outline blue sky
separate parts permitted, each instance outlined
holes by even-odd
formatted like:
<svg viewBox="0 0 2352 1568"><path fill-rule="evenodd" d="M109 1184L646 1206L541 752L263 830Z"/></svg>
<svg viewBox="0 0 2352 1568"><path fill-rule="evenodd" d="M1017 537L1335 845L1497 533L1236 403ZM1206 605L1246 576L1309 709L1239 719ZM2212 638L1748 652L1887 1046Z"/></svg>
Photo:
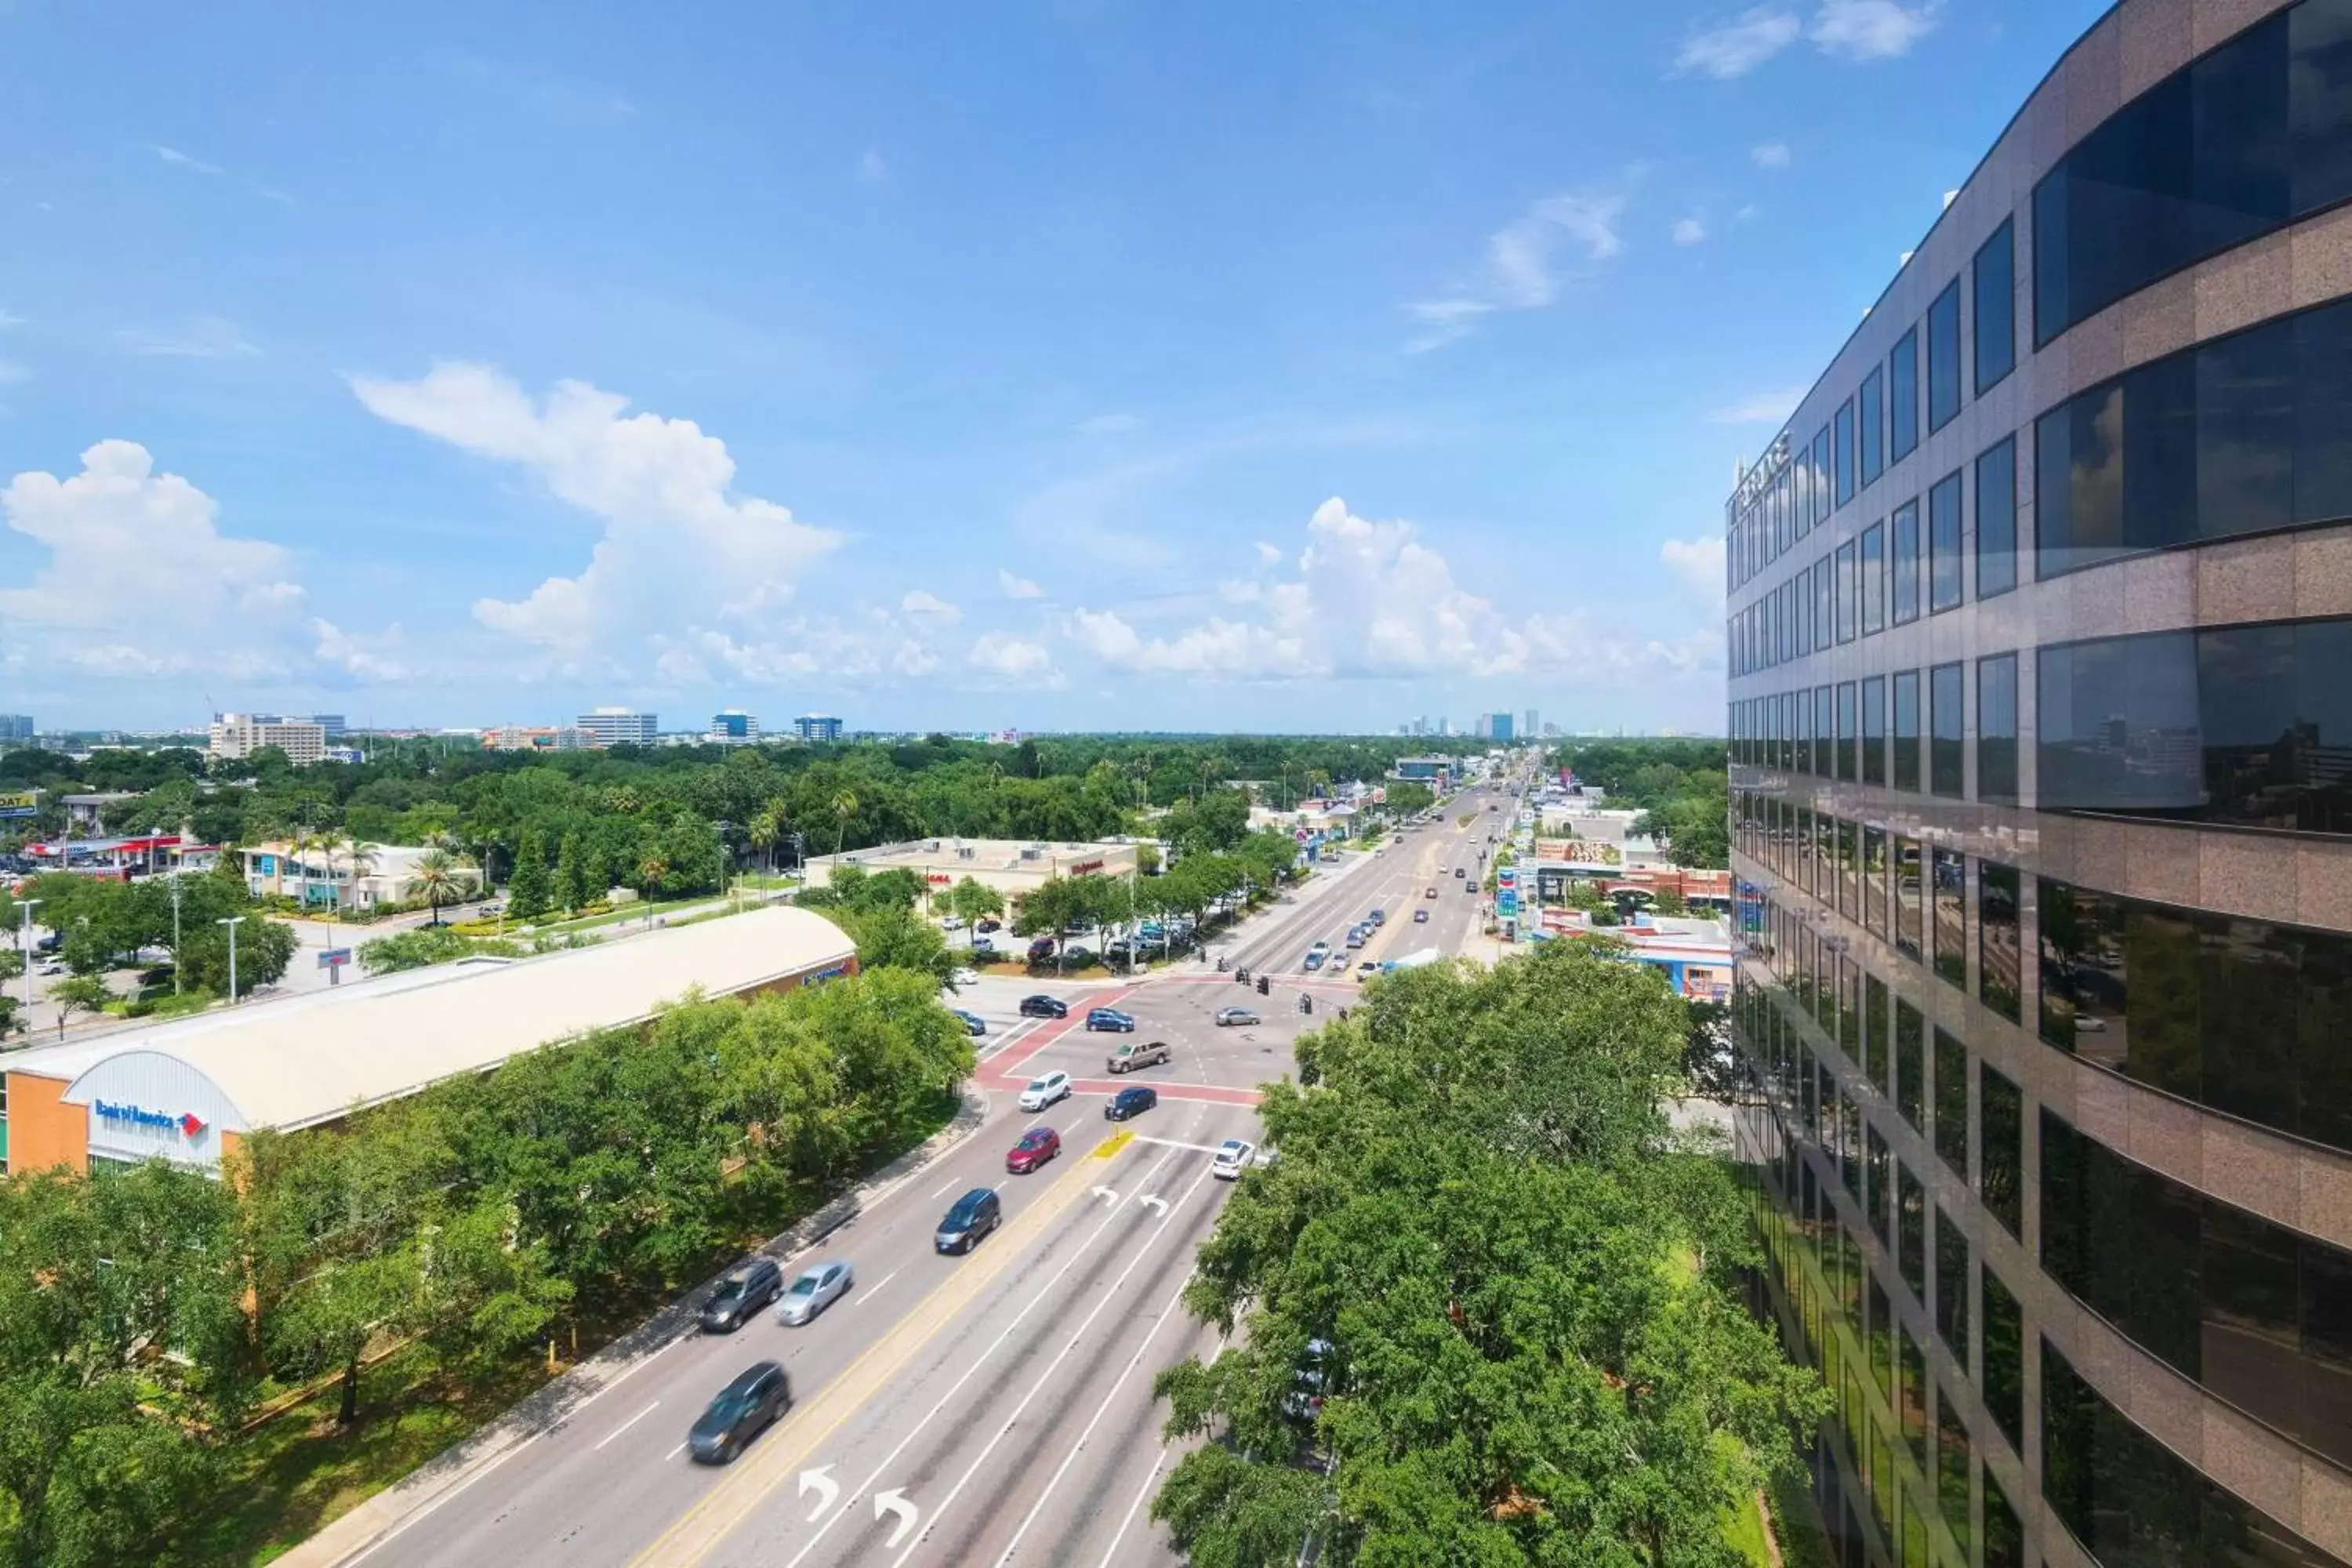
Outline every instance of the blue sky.
<svg viewBox="0 0 2352 1568"><path fill-rule="evenodd" d="M339 710L378 724L548 722L596 701L656 706L670 728L737 705L775 722L816 709L872 727L1361 730L1529 706L1572 728L1721 725L1720 509L1737 459L1759 448L2035 81L2102 7L2093 0L1765 0L1761 3L1200 5L1112 0L971 5L290 6L0 0L0 706L58 727L199 722L213 707Z"/></svg>

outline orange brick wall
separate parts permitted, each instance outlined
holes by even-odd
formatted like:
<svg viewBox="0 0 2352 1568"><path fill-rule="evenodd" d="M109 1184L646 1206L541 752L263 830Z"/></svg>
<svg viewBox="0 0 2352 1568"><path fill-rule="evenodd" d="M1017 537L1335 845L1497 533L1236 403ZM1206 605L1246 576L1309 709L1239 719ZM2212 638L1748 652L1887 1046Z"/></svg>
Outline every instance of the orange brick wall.
<svg viewBox="0 0 2352 1568"><path fill-rule="evenodd" d="M41 1170L63 1163L77 1171L88 1171L88 1108L62 1104L61 1097L69 1085L66 1080L26 1073L8 1073L8 1167L11 1173Z"/></svg>

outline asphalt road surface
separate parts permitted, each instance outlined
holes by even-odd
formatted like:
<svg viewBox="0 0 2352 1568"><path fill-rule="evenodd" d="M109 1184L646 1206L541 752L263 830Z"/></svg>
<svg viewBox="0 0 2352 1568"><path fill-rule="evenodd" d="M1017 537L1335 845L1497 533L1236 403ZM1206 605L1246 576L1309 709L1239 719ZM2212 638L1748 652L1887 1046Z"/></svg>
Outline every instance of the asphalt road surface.
<svg viewBox="0 0 2352 1568"><path fill-rule="evenodd" d="M1129 984L981 981L960 1002L990 1022L980 1076L994 1109L976 1134L876 1200L813 1251L784 1259L787 1279L821 1258L849 1260L857 1283L811 1326L788 1330L765 1312L733 1335L682 1334L654 1351L548 1429L492 1458L390 1530L343 1557L341 1568L737 1565L783 1568L856 1563L1115 1565L1176 1562L1149 1508L1173 1453L1162 1443L1153 1374L1188 1354L1214 1354L1215 1335L1184 1315L1178 1296L1230 1186L1209 1174L1220 1142L1256 1136L1254 1086L1290 1069L1292 1040L1352 998L1352 976L1302 973L1303 954L1381 908L1388 923L1349 963L1433 947L1454 952L1477 927L1478 851L1507 818L1479 802L1470 829L1446 817L1325 876L1257 919L1223 950L1233 963L1276 977L1267 997L1203 966ZM685 1436L710 1396L743 1368L771 1358L787 1367L794 1405L727 1467L692 1463ZM932 1232L958 1194L987 1185L1002 1194L1003 1226L962 1257L935 1253ZM1033 1175L1008 1176L1003 1158L1023 1130L1042 1123L1060 1131L1065 1152ZM1070 1072L1076 1092L1039 1115L1019 1111L1015 1094L1034 1074ZM1171 1044L1171 1062L1115 1079L1105 1061L1123 1040ZM1131 1082L1157 1088L1159 1106L1125 1124L1104 1120L1107 1096ZM1019 1019L1019 997L1042 989L1072 1002L1067 1021ZM1134 1036L1084 1031L1084 1009L1107 1004L1137 1016ZM1262 1026L1217 1028L1215 1009L1243 1003L1260 1012Z"/></svg>

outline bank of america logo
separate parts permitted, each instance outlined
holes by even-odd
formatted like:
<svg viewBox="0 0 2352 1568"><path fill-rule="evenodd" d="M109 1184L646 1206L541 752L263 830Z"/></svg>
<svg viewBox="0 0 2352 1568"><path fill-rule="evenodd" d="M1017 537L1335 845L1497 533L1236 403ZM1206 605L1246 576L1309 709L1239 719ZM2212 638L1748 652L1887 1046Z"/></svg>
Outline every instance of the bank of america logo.
<svg viewBox="0 0 2352 1568"><path fill-rule="evenodd" d="M198 1136L205 1129L206 1124L193 1112L183 1114L179 1121L180 1127L184 1136L192 1140Z"/></svg>

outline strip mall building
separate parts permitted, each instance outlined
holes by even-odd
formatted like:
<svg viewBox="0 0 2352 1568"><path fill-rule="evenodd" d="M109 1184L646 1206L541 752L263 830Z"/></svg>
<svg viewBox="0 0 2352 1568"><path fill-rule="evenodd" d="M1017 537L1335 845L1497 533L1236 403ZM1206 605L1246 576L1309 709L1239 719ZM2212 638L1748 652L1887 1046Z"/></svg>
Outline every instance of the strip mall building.
<svg viewBox="0 0 2352 1568"><path fill-rule="evenodd" d="M468 961L11 1055L0 1078L0 1157L10 1173L63 1165L78 1171L160 1158L215 1173L247 1133L260 1127L291 1131L335 1123L363 1108L402 1098L454 1077L488 1072L513 1056L597 1031L642 1024L692 989L716 998L810 985L856 973L855 946L840 930L814 910L778 907L521 961Z"/></svg>

